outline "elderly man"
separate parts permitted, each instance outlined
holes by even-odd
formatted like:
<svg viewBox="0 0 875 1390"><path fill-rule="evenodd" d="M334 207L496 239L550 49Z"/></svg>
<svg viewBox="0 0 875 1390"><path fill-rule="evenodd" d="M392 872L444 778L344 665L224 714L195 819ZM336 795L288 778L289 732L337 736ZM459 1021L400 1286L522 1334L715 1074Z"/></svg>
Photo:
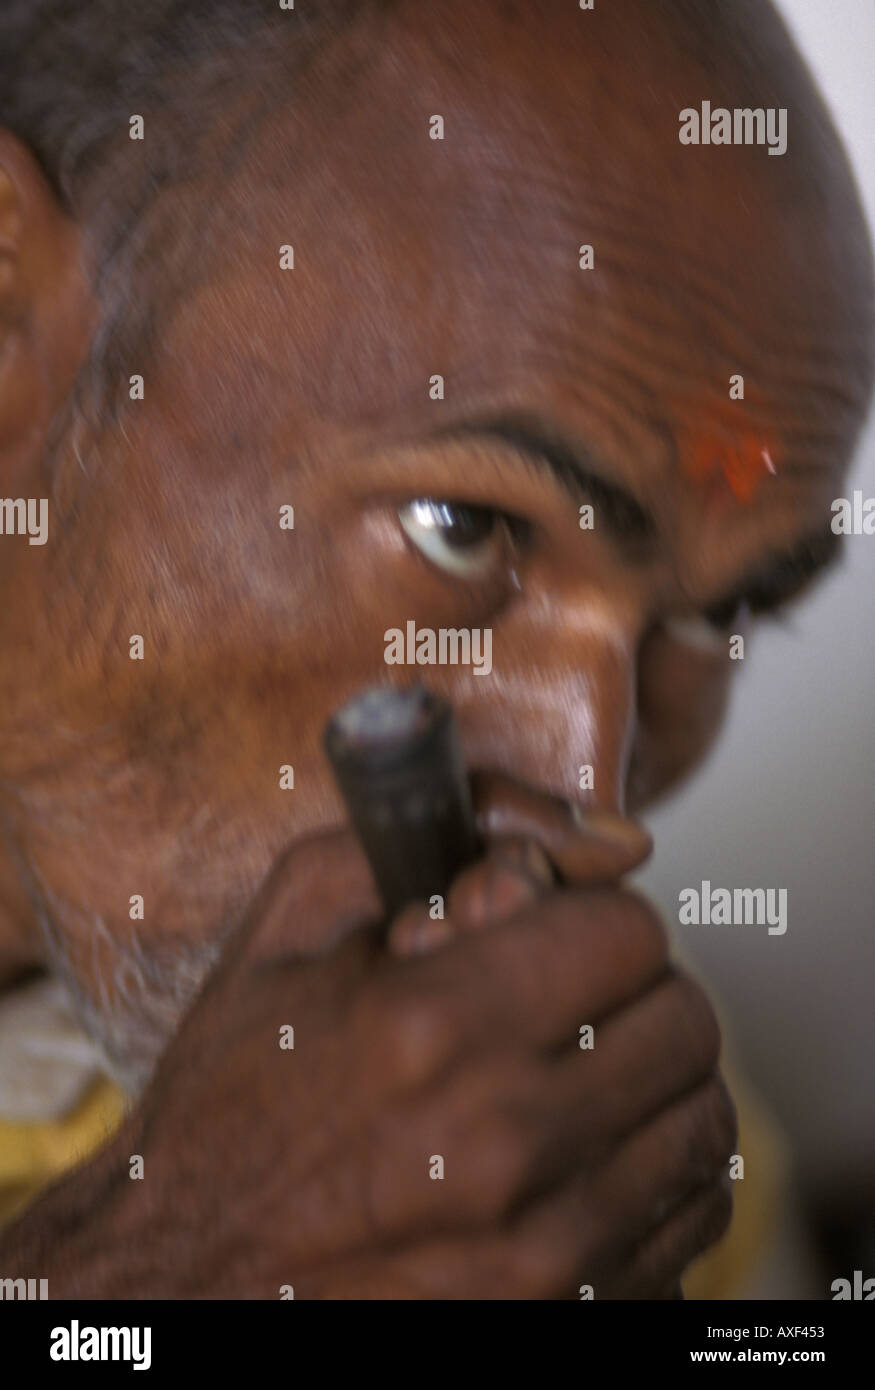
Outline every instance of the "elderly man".
<svg viewBox="0 0 875 1390"><path fill-rule="evenodd" d="M650 842L633 817L698 762L716 736L745 616L790 601L836 551L829 514L871 387L872 274L865 228L842 150L814 88L774 13L754 0L615 0L588 7L332 0L291 10L266 0L8 0L0 17L0 456L9 498L49 499L45 545L3 535L0 981L8 1004L47 977L60 981L107 1066L136 1102L116 1136L28 1207L0 1240L3 1270L48 1277L53 1295L276 1298L673 1298L685 1268L728 1224L734 1110L718 1071L719 1031L699 986L670 962L666 934L654 912L621 884ZM368 871L320 748L333 709L361 686L410 682L424 673L386 665L386 632L441 628L491 633L491 670L437 663L425 673L456 708L487 855L456 879L443 914L408 908L386 935ZM704 107L753 116L707 128Z"/></svg>

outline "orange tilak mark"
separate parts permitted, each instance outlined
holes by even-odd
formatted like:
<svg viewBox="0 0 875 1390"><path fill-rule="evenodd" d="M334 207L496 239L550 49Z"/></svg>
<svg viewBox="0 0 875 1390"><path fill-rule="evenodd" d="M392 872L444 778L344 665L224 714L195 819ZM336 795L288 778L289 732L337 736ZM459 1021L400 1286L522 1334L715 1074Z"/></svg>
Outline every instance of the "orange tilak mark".
<svg viewBox="0 0 875 1390"><path fill-rule="evenodd" d="M683 442L680 451L681 462L685 472L693 481L703 483L724 478L737 501L747 504L752 502L765 477L776 474L776 447L773 441L764 439L761 433L743 430L734 433L731 440L719 440L712 434L696 435Z"/></svg>

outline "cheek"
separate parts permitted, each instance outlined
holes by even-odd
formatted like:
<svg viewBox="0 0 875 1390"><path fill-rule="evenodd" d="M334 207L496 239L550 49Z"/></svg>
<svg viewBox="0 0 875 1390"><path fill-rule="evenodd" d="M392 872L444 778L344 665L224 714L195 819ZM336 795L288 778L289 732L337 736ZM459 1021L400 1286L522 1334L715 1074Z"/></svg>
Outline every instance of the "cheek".
<svg viewBox="0 0 875 1390"><path fill-rule="evenodd" d="M727 704L731 677L737 664L729 659L729 637L710 652L675 639L669 631L660 628L650 633L642 644L638 669L638 721L627 785L629 810L639 809L686 776L707 753L721 728Z"/></svg>

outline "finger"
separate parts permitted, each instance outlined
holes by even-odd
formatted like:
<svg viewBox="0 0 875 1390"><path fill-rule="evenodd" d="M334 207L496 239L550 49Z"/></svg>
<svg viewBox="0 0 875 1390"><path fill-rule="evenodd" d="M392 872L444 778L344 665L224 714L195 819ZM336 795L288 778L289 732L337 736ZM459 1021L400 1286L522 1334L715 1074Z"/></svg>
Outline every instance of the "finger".
<svg viewBox="0 0 875 1390"><path fill-rule="evenodd" d="M506 919L532 903L555 883L555 876L548 857L535 841L520 836L495 842L485 859L463 871L455 880L448 899L449 915L458 930L475 930Z"/></svg>
<svg viewBox="0 0 875 1390"><path fill-rule="evenodd" d="M595 1161L668 1105L712 1076L720 1057L721 1035L715 1013L703 990L690 976L673 971L633 1003L614 1013L593 1029L591 1050L576 1045L558 1055L544 1088L555 1110L563 1109L563 1095L570 1116L574 1118L576 1089L577 1132L582 1136L596 1135L604 1153L598 1154L590 1140L587 1153ZM565 1127L571 1142L576 1130Z"/></svg>
<svg viewBox="0 0 875 1390"><path fill-rule="evenodd" d="M584 1172L524 1211L506 1229L493 1256L502 1259L509 1276L516 1263L518 1275L532 1281L541 1270L541 1297L575 1297L581 1283L592 1284L594 1298L662 1296L681 1276L688 1263L725 1230L732 1205L727 1164L736 1142L734 1109L721 1079L715 1077L670 1107L632 1137L599 1173Z"/></svg>
<svg viewBox="0 0 875 1390"><path fill-rule="evenodd" d="M641 865L652 853L653 841L649 834L636 823L608 810L580 810L574 807L575 826L566 841L554 848L553 857L564 882L576 886L594 886L615 882Z"/></svg>
<svg viewBox="0 0 875 1390"><path fill-rule="evenodd" d="M715 1074L669 1106L627 1138L616 1153L593 1178L590 1189L600 1209L614 1215L617 1231L625 1230L632 1252L646 1236L656 1233L680 1203L717 1179L728 1164L737 1141L736 1112L722 1076ZM681 1273L680 1263L674 1273ZM673 1272L667 1268L665 1278Z"/></svg>
<svg viewBox="0 0 875 1390"><path fill-rule="evenodd" d="M722 1083L715 1079L686 1096L636 1135L600 1174L580 1173L556 1192L527 1207L510 1222L493 1222L481 1237L449 1233L423 1240L413 1249L371 1257L365 1253L296 1280L303 1297L430 1299L547 1299L579 1297L580 1284L592 1285L594 1298L665 1297L689 1262L724 1232L732 1209L726 1167L735 1142L734 1111Z"/></svg>
<svg viewBox="0 0 875 1390"><path fill-rule="evenodd" d="M524 1191L530 1197L568 1179L576 1170L598 1167L630 1136L714 1076L720 1053L720 1030L705 994L689 977L673 974L635 1003L613 1015L596 1030L592 1051L574 1046L546 1065L538 1085L536 1110L523 1117L537 1142Z"/></svg>
<svg viewBox="0 0 875 1390"><path fill-rule="evenodd" d="M690 1264L725 1235L731 1221L733 1205L732 1181L725 1170L718 1178L682 1203L656 1232L645 1241L634 1258L630 1269L624 1272L622 1291L615 1296L627 1298L647 1298L652 1296L651 1290L660 1288L668 1270L670 1279L682 1276ZM612 1297L611 1289L617 1285L609 1280L606 1285L606 1297Z"/></svg>
<svg viewBox="0 0 875 1390"><path fill-rule="evenodd" d="M665 930L655 913L638 895L600 890L580 891L548 892L531 907L524 908L495 931L456 934L439 952L422 961L388 963L377 986L376 1011L390 1027L397 1015L420 1036L426 1033L434 1040L431 1050L446 1062L484 1039L490 1047L501 1036L515 1048L556 1047L577 1040L580 1023L594 1023L655 984L668 969L668 945Z"/></svg>
<svg viewBox="0 0 875 1390"><path fill-rule="evenodd" d="M515 836L535 839L541 844L567 883L582 886L615 882L642 863L652 851L652 838L636 823L610 810L584 807L536 790L503 774L477 772L471 780L478 829L485 840Z"/></svg>
<svg viewBox="0 0 875 1390"><path fill-rule="evenodd" d="M465 1072L447 1077L442 1094L418 1092L402 1105L392 1133L376 1163L369 1204L385 1230L405 1229L409 1233L472 1228L510 1217L517 1208L584 1171L596 1171L627 1138L713 1076L720 1049L720 1033L705 995L688 977L673 976L599 1029L594 1051L566 1050L558 1061L521 1056L512 1050L504 1058L467 1056ZM446 1182L409 1184L429 1147L443 1156L448 1172ZM436 1104L445 1118L439 1130L433 1122Z"/></svg>
<svg viewBox="0 0 875 1390"><path fill-rule="evenodd" d="M401 912L391 925L387 938L387 945L391 953L402 958L426 954L446 944L456 933L477 930L504 920L535 900L554 880L553 870L543 850L533 841L514 839L495 843L485 857L459 874L451 887L446 906L446 917L434 920L432 909L423 904L411 904Z"/></svg>
<svg viewBox="0 0 875 1390"><path fill-rule="evenodd" d="M598 1299L636 1298L662 1300L680 1297L677 1274L725 1233L732 1215L728 1181L721 1177L680 1204L670 1219L631 1256L628 1263L605 1274L603 1262L591 1252L586 1233L593 1227L591 1211L582 1216L579 1193L567 1194L551 1208L549 1224L542 1221L539 1229L520 1226L495 1238L439 1237L397 1252L353 1257L295 1277L296 1298L378 1300L540 1300L579 1299L585 1287Z"/></svg>
<svg viewBox="0 0 875 1390"><path fill-rule="evenodd" d="M323 831L298 839L276 863L249 910L239 941L246 954L256 958L273 957L278 961L327 953L351 932L378 925L386 915L370 866L355 834L347 828Z"/></svg>

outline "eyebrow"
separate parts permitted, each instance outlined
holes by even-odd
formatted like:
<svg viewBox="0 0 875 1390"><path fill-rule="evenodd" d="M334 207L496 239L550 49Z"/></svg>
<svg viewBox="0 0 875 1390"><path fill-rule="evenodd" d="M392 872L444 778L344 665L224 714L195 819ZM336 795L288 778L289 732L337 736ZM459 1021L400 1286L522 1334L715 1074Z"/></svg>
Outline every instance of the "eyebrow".
<svg viewBox="0 0 875 1390"><path fill-rule="evenodd" d="M532 414L505 413L457 422L435 432L432 439L493 438L511 446L536 467L547 471L576 502L583 498L593 503L612 536L629 556L640 561L650 557L659 532L654 517L628 489L608 479L585 445L562 436L544 420ZM795 596L818 572L831 566L844 552L842 541L829 523L785 549L771 553L707 611L715 611L744 599L753 612L769 612Z"/></svg>
<svg viewBox="0 0 875 1390"><path fill-rule="evenodd" d="M455 439L474 436L496 439L511 446L537 467L548 472L577 503L582 498L593 504L609 532L621 547L641 559L643 550L649 554L657 537L657 527L653 516L625 487L608 479L584 444L563 437L541 420L531 415L504 414L459 422L438 431L432 438Z"/></svg>

